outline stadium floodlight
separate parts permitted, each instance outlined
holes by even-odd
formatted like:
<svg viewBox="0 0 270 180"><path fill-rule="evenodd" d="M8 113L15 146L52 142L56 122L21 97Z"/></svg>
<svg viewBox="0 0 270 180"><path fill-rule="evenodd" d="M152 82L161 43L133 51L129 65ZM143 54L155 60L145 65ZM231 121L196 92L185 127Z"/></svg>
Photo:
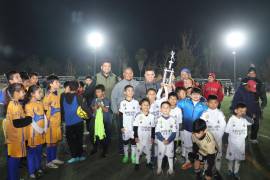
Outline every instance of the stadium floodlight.
<svg viewBox="0 0 270 180"><path fill-rule="evenodd" d="M246 37L244 32L240 31L233 31L229 33L226 36L225 40L228 47L232 49L232 53L234 61L234 86L236 89L236 54L237 54L236 50L237 50L244 45L246 41Z"/></svg>
<svg viewBox="0 0 270 180"><path fill-rule="evenodd" d="M96 52L98 48L99 48L103 45L104 41L104 39L103 35L99 32L90 32L92 33L87 34L86 39L88 45L92 48L93 48L94 52L94 69L93 73L95 76L96 72L96 53L98 52Z"/></svg>

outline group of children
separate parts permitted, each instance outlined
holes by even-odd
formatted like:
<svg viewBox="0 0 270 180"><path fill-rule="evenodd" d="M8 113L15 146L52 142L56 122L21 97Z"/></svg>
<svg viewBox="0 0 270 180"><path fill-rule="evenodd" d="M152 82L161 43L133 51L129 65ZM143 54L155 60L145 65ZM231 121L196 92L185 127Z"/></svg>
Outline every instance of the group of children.
<svg viewBox="0 0 270 180"><path fill-rule="evenodd" d="M131 161L135 166L135 170L140 169L140 159L143 152L146 156L147 167L151 169L157 164L157 174L161 175L164 161L168 163L169 167L167 174L174 175L174 164L178 163L177 154L180 153L180 162L183 162L181 169L186 170L193 167L196 174L196 179L202 179L203 177L208 180L213 178L217 179L221 178L219 173L221 166L223 137L224 133L228 134L228 146L226 156L228 163L228 175L240 180L239 172L240 162L245 159L245 139L247 135L247 126L252 124L252 119L246 117L247 106L242 103L237 104L231 117L226 124L226 119L223 113L219 108L219 101L217 95L209 95L207 101L202 96L200 88L193 88L188 94L185 88L178 88L173 92L170 85L162 84L158 92L154 89L147 89L146 97L139 101L139 102L133 98L134 94L134 88L128 84L124 89L125 98L120 104L119 112L122 126L121 130L124 144L124 156L121 162L127 163L130 157ZM129 144L131 147L131 154L129 157Z"/></svg>
<svg viewBox="0 0 270 180"><path fill-rule="evenodd" d="M217 96L209 95L206 103L199 88L192 88L189 92L184 88L177 88L173 91L170 85L162 84L158 92L151 88L147 90L146 97L138 101L134 99L134 87L128 84L124 89L125 98L120 104L119 113L124 150L123 163L133 162L136 171L140 169L141 154L146 154L146 165L150 169L157 165L157 174L161 175L165 161L169 166L167 175L174 175L174 166L178 161L177 153L180 153L183 171L193 167L197 178L211 179L215 176L219 176L222 156L222 143L224 133L229 133L227 153L229 175L239 179L239 173L240 161L245 160L245 139L247 135L247 126L252 124L252 120L245 117L247 109L245 104L240 103L236 105L232 116L227 123L223 113L219 108L219 102ZM29 83L25 85L18 72L13 71L7 74L9 84L5 91L6 118L3 122L3 126L7 148L8 179L13 180L19 179L19 168L21 159L27 156L27 164L30 178L35 178L43 173L41 165L42 149L46 144L46 159L48 168L56 168L64 162L57 159L57 143L62 140L61 122L65 122L66 136L72 158L68 160L68 164L85 160L82 147L83 131L83 119L93 119L90 124L93 147L91 154L97 153L98 145L102 145L103 149L101 156L106 157L111 136L111 130L112 120L110 110L110 102L105 95L105 88L102 84L95 87L95 95L90 108L84 105L84 101L78 93L79 85L78 81L71 81L64 84L65 92L60 95L58 91L60 87L58 76L52 75L47 77L48 90L43 98L43 92L37 83ZM84 116L80 116L78 109L83 112ZM128 154L131 148L131 155Z"/></svg>

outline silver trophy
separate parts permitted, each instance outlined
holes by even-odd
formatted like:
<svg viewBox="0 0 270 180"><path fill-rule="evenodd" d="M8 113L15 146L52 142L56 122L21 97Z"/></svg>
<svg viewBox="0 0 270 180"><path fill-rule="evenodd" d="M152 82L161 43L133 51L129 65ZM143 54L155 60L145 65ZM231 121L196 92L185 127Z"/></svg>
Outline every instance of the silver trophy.
<svg viewBox="0 0 270 180"><path fill-rule="evenodd" d="M169 62L169 66L168 68L166 67L164 68L163 81L161 81L165 84L171 84L172 82L173 75L174 73L174 69L172 67L173 62L174 64L175 58L174 59L175 52L173 51L171 51L171 57Z"/></svg>

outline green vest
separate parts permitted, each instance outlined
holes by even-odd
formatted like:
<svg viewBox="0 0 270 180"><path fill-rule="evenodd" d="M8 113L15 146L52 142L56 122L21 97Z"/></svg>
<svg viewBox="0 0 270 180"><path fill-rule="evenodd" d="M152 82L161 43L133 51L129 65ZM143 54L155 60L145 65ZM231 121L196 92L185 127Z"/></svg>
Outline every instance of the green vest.
<svg viewBox="0 0 270 180"><path fill-rule="evenodd" d="M113 88L117 82L117 76L115 74L111 73L110 74L108 77L106 77L100 72L96 74L96 85L101 84L105 86L105 94L108 99L111 99L111 93Z"/></svg>

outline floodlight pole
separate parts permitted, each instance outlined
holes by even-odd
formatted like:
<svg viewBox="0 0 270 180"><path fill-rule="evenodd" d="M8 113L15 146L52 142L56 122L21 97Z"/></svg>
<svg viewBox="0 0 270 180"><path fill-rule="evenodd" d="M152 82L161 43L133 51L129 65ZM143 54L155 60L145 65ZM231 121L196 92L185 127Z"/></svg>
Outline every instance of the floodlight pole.
<svg viewBox="0 0 270 180"><path fill-rule="evenodd" d="M94 49L94 75L93 76L97 75L96 74L96 61L97 57L96 52L96 46Z"/></svg>
<svg viewBox="0 0 270 180"><path fill-rule="evenodd" d="M233 51L232 53L234 61L234 70L233 74L234 78L234 87L236 90L237 86L236 73L236 51Z"/></svg>

